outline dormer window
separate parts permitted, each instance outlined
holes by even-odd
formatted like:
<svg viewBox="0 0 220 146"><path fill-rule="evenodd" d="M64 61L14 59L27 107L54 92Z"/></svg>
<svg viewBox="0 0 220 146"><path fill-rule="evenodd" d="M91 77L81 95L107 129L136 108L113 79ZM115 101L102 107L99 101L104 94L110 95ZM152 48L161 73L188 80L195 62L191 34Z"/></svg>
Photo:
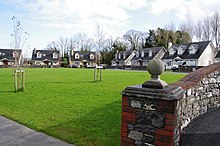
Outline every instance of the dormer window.
<svg viewBox="0 0 220 146"><path fill-rule="evenodd" d="M183 50L180 46L178 49L178 55L182 55L183 54Z"/></svg>
<svg viewBox="0 0 220 146"><path fill-rule="evenodd" d="M94 59L94 54L90 54L90 59Z"/></svg>
<svg viewBox="0 0 220 146"><path fill-rule="evenodd" d="M46 55L47 54L43 54L44 58Z"/></svg>
<svg viewBox="0 0 220 146"><path fill-rule="evenodd" d="M123 56L124 60L126 58L126 54L124 52Z"/></svg>
<svg viewBox="0 0 220 146"><path fill-rule="evenodd" d="M144 57L144 51L141 52L141 57Z"/></svg>
<svg viewBox="0 0 220 146"><path fill-rule="evenodd" d="M152 57L152 52L153 51L149 50L149 57Z"/></svg>
<svg viewBox="0 0 220 146"><path fill-rule="evenodd" d="M136 55L136 57L139 57L139 52L137 52Z"/></svg>
<svg viewBox="0 0 220 146"><path fill-rule="evenodd" d="M53 54L53 58L56 59L58 58L58 55L55 51Z"/></svg>
<svg viewBox="0 0 220 146"><path fill-rule="evenodd" d="M2 56L6 55L4 54L6 53L2 53Z"/></svg>
<svg viewBox="0 0 220 146"><path fill-rule="evenodd" d="M117 54L115 54L115 59L117 59Z"/></svg>
<svg viewBox="0 0 220 146"><path fill-rule="evenodd" d="M13 58L15 58L17 53L14 51L12 54Z"/></svg>
<svg viewBox="0 0 220 146"><path fill-rule="evenodd" d="M42 54L39 52L37 52L37 58L42 58Z"/></svg>
<svg viewBox="0 0 220 146"><path fill-rule="evenodd" d="M171 46L169 53L170 55L174 55L175 52L173 48Z"/></svg>
<svg viewBox="0 0 220 146"><path fill-rule="evenodd" d="M75 55L75 59L79 59L79 54L77 52Z"/></svg>
<svg viewBox="0 0 220 146"><path fill-rule="evenodd" d="M189 54L195 54L197 50L193 45L189 47Z"/></svg>
<svg viewBox="0 0 220 146"><path fill-rule="evenodd" d="M121 59L121 54L119 52L119 59Z"/></svg>

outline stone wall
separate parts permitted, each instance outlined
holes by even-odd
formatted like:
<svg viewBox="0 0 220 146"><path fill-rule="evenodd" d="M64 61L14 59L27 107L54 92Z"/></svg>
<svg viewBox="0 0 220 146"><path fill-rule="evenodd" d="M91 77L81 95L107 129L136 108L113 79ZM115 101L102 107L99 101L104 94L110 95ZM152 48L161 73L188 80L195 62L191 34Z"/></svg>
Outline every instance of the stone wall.
<svg viewBox="0 0 220 146"><path fill-rule="evenodd" d="M203 114L209 110L220 106L220 95L219 91L220 87L220 64L216 63L207 67L202 68L190 74L178 82L173 84L173 85L177 85L181 87L185 90L184 95L178 102L179 102L180 106L179 113L180 113L178 117L181 119L181 129L182 129L188 125L194 118L199 116Z"/></svg>
<svg viewBox="0 0 220 146"><path fill-rule="evenodd" d="M141 85L127 87L122 93L122 111L121 134L121 146L178 146L180 137L181 130L191 122L194 118L199 116L203 114L209 110L218 107L220 104L220 63L216 63L203 68L197 70L189 74L185 77L179 81L163 89L147 88Z"/></svg>

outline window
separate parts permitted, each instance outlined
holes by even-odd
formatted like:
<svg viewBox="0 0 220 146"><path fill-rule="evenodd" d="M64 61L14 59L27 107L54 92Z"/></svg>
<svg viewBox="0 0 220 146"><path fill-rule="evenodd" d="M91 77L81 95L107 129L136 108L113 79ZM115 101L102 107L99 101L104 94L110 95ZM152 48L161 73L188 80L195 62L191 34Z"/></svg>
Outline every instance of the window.
<svg viewBox="0 0 220 146"><path fill-rule="evenodd" d="M137 52L136 55L136 57L139 57L139 52Z"/></svg>
<svg viewBox="0 0 220 146"><path fill-rule="evenodd" d="M79 59L79 54L77 52L75 55L75 59Z"/></svg>
<svg viewBox="0 0 220 146"><path fill-rule="evenodd" d="M197 50L193 45L189 47L189 54L195 54Z"/></svg>
<svg viewBox="0 0 220 146"><path fill-rule="evenodd" d="M170 55L174 55L174 53L175 53L173 48L171 46L169 53Z"/></svg>
<svg viewBox="0 0 220 146"><path fill-rule="evenodd" d="M0 57L2 53L0 51Z"/></svg>
<svg viewBox="0 0 220 146"><path fill-rule="evenodd" d="M2 53L2 56L6 55L4 54L6 53Z"/></svg>
<svg viewBox="0 0 220 146"><path fill-rule="evenodd" d="M178 55L182 55L183 51L183 50L180 46L178 49Z"/></svg>
<svg viewBox="0 0 220 146"><path fill-rule="evenodd" d="M15 58L17 53L14 51L12 54L13 58Z"/></svg>
<svg viewBox="0 0 220 146"><path fill-rule="evenodd" d="M119 52L119 59L121 59L121 54Z"/></svg>
<svg viewBox="0 0 220 146"><path fill-rule="evenodd" d="M152 57L152 52L153 51L149 50L149 57Z"/></svg>
<svg viewBox="0 0 220 146"><path fill-rule="evenodd" d="M47 54L43 54L44 58L46 55Z"/></svg>
<svg viewBox="0 0 220 146"><path fill-rule="evenodd" d="M39 52L37 52L37 58L42 58L42 54Z"/></svg>
<svg viewBox="0 0 220 146"><path fill-rule="evenodd" d="M123 56L124 60L126 58L126 54L124 52Z"/></svg>
<svg viewBox="0 0 220 146"><path fill-rule="evenodd" d="M57 59L58 57L58 55L55 51L53 54L53 58Z"/></svg>
<svg viewBox="0 0 220 146"><path fill-rule="evenodd" d="M90 54L90 59L94 59L94 55L92 54Z"/></svg>
<svg viewBox="0 0 220 146"><path fill-rule="evenodd" d="M141 52L141 57L144 57L144 51Z"/></svg>

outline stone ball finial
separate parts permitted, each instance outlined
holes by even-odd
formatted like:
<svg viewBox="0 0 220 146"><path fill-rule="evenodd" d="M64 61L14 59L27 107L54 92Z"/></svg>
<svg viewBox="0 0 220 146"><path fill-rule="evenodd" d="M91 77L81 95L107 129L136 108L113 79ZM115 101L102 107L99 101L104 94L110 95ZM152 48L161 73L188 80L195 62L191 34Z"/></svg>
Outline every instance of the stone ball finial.
<svg viewBox="0 0 220 146"><path fill-rule="evenodd" d="M163 72L165 68L165 66L163 62L161 60L157 59L155 59L151 60L148 64L147 71L148 69L148 71L151 75L151 79L150 81L146 81L146 82L142 84L142 87L147 88L151 88L162 89L168 86L168 84L162 80L161 81L160 76Z"/></svg>
<svg viewBox="0 0 220 146"><path fill-rule="evenodd" d="M155 59L151 60L148 64L147 69L150 74L154 77L158 76L162 74L164 70L165 69L164 64L161 60L157 59Z"/></svg>

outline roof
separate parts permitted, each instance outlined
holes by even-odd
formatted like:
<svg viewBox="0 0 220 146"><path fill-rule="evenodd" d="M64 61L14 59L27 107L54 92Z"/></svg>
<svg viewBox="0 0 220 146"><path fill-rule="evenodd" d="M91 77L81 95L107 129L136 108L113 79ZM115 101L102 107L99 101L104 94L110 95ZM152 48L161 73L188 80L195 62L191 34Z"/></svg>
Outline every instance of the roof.
<svg viewBox="0 0 220 146"><path fill-rule="evenodd" d="M14 61L15 59L13 56L13 52L16 51L17 53L18 51L19 57L22 51L21 49L0 49L0 62L2 59L10 61Z"/></svg>
<svg viewBox="0 0 220 146"><path fill-rule="evenodd" d="M204 41L200 42L195 42L182 44L178 44L171 46L172 50L173 48L175 53L173 55L169 54L169 51L164 55L162 59L173 59L177 57L179 57L183 59L199 59L199 58L204 51L211 42L212 41ZM189 51L190 46L192 46L192 45L198 50L194 53L196 54L190 54ZM177 54L177 50L179 46L180 47L183 49L183 53L181 54Z"/></svg>
<svg viewBox="0 0 220 146"><path fill-rule="evenodd" d="M215 57L216 58L220 59L220 50Z"/></svg>
<svg viewBox="0 0 220 146"><path fill-rule="evenodd" d="M96 61L96 53L94 52L88 51L90 52L78 51L74 51L72 55L71 54L71 59L74 61L81 61L85 60L90 62L95 61ZM78 53L80 57L78 58L80 59L75 59L75 54L77 54ZM91 59L90 56L92 53L94 55L94 59Z"/></svg>
<svg viewBox="0 0 220 146"><path fill-rule="evenodd" d="M141 61L145 60L148 61L153 59L157 54L158 52L164 48L165 47L153 47L149 48L144 48L138 51L139 55L139 57L135 56L132 60L143 60ZM143 50L144 52L144 56L143 58L141 54ZM152 52L152 56L149 56L149 52L151 51Z"/></svg>
<svg viewBox="0 0 220 146"><path fill-rule="evenodd" d="M41 61L46 60L51 61L55 61L59 60L59 56L60 52L59 51L51 50L33 50L32 55L32 60L37 60ZM37 53L41 53L42 54L41 58L37 58ZM57 55L57 58L53 58L53 54L56 53L57 53L58 57Z"/></svg>

